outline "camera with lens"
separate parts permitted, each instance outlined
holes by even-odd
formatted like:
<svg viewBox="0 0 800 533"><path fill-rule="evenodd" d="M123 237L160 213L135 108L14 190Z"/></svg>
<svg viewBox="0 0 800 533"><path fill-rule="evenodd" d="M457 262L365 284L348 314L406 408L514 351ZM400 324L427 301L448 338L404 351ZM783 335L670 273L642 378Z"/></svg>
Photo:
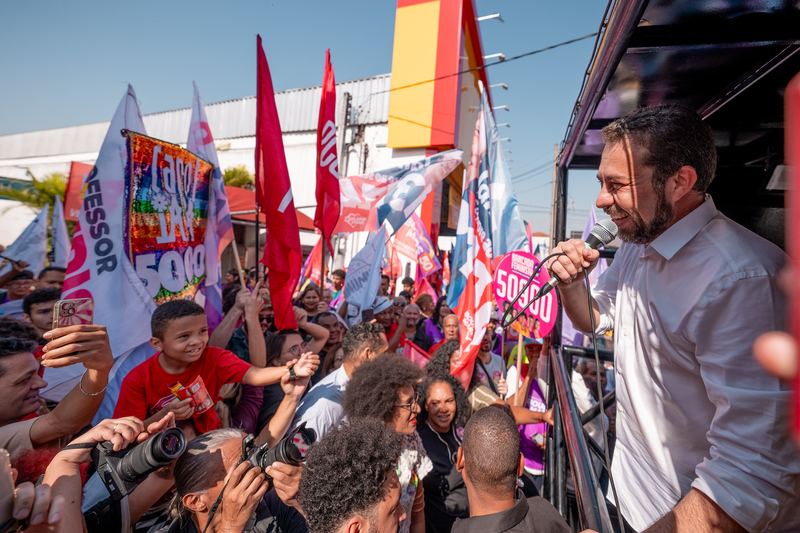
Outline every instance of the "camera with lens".
<svg viewBox="0 0 800 533"><path fill-rule="evenodd" d="M114 451L112 443L107 441L98 444L91 450L91 457L97 469L98 474L103 481L113 501L118 501L131 492L150 474L156 470L170 464L185 451L187 443L183 431L177 428L169 428L155 435L140 443L132 445L120 451Z"/></svg>
<svg viewBox="0 0 800 533"><path fill-rule="evenodd" d="M304 461L309 448L316 440L316 433L314 429L306 427L305 421L285 437L272 448L268 448L267 444L255 447L255 439L254 435L248 435L243 441L242 455L239 464L246 461L264 470L274 463L278 462L293 466L298 466ZM272 479L267 475L268 480Z"/></svg>

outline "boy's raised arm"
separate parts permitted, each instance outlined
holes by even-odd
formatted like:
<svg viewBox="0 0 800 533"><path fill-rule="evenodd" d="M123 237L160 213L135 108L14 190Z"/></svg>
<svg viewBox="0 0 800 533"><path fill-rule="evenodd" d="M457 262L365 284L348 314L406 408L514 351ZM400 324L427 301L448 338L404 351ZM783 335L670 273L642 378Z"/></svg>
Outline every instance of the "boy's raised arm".
<svg viewBox="0 0 800 533"><path fill-rule="evenodd" d="M289 372L288 368L293 366L297 376L302 378L312 376L319 365L319 356L312 353L306 353L301 356L299 360L289 362L286 367L271 367L263 368L251 367L244 375L242 382L249 385L265 386L271 384L278 383L283 375Z"/></svg>

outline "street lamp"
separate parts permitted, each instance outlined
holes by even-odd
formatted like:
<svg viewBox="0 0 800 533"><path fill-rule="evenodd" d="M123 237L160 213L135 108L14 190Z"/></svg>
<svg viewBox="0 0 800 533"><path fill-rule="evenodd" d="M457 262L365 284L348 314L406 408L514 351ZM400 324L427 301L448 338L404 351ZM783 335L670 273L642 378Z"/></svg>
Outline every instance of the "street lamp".
<svg viewBox="0 0 800 533"><path fill-rule="evenodd" d="M476 20L480 22L481 21L496 19L500 22L503 23L504 21L499 13L495 13L493 14L479 17L478 16Z"/></svg>
<svg viewBox="0 0 800 533"><path fill-rule="evenodd" d="M503 139L499 139L499 141L506 141L511 142L511 139L509 138L501 138Z"/></svg>
<svg viewBox="0 0 800 533"><path fill-rule="evenodd" d="M501 105L503 106L498 106L491 108L494 110L501 109L505 109L506 111L510 111L507 105Z"/></svg>
<svg viewBox="0 0 800 533"><path fill-rule="evenodd" d="M495 53L497 54L486 55L488 56L483 56L483 59L488 60L486 59L491 59L496 57L499 58L501 62L506 60L505 59L505 55L501 53Z"/></svg>
<svg viewBox="0 0 800 533"><path fill-rule="evenodd" d="M498 124L497 127L501 127L505 126L510 128L510 124L508 123L501 123L503 124Z"/></svg>
<svg viewBox="0 0 800 533"><path fill-rule="evenodd" d="M500 83L498 84L490 85L490 88L498 87L502 87L504 90L508 90L508 85L504 83Z"/></svg>

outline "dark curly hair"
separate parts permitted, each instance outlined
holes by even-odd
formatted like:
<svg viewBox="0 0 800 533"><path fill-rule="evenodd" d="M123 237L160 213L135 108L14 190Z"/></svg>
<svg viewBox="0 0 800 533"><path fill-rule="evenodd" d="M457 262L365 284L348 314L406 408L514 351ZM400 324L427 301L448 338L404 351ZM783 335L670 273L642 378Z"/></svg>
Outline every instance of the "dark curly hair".
<svg viewBox="0 0 800 533"><path fill-rule="evenodd" d="M342 403L345 415L350 419L357 418L373 418L386 422L391 420L394 407L398 402L398 390L406 385L415 388L425 375L418 365L402 357L392 354L384 354L361 365L354 371L350 381L347 386Z"/></svg>
<svg viewBox="0 0 800 533"><path fill-rule="evenodd" d="M428 375L437 374L450 374L450 360L454 352L460 348L460 340L453 339L446 342L440 346L425 366L425 370ZM473 391L475 387L479 385L479 378L476 369L473 369L472 377L469 386L469 391ZM477 358L475 364L477 366Z"/></svg>
<svg viewBox="0 0 800 533"><path fill-rule="evenodd" d="M361 351L367 346L376 352L380 349L382 342L380 336L381 332L385 334L385 328L381 324L366 322L361 322L349 329L345 335L343 341L343 352L346 361L354 362L358 357Z"/></svg>
<svg viewBox="0 0 800 533"><path fill-rule="evenodd" d="M428 414L425 405L426 405L429 389L434 383L441 382L449 384L453 390L456 402L456 413L452 423L457 427L464 426L470 412L470 405L467 398L467 394L460 382L456 377L448 373L435 373L429 375L417 389L419 406L421 411L418 415L418 420L423 421L427 420Z"/></svg>
<svg viewBox="0 0 800 533"><path fill-rule="evenodd" d="M39 337L34 327L30 324L9 316L0 316L0 339L11 338L15 338L33 341L37 341Z"/></svg>
<svg viewBox="0 0 800 533"><path fill-rule="evenodd" d="M61 294L61 289L56 287L37 289L23 298L23 312L30 316L33 305L38 304L60 300Z"/></svg>
<svg viewBox="0 0 800 533"><path fill-rule="evenodd" d="M328 533L336 531L349 519L358 515L369 516L384 496L384 484L387 474L395 470L401 451L402 437L393 431L386 431L383 421L371 419L355 419L344 423L325 434L320 441L311 447L306 458L306 463L299 485L297 499L304 512L311 533Z"/></svg>

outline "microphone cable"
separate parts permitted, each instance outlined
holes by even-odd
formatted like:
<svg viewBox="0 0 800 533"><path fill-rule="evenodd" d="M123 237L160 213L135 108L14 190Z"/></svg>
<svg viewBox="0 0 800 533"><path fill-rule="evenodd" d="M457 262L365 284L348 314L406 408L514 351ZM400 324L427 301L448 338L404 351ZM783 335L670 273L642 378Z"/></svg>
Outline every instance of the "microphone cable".
<svg viewBox="0 0 800 533"><path fill-rule="evenodd" d="M617 493L611 469L611 463L608 440L605 424L605 409L603 391L600 383L599 374L601 367L597 344L596 327L593 310L593 303L587 269L583 269L584 279L586 286L594 356L598 377L596 381L596 390L600 407L599 417L603 440L605 460L602 465L606 468L614 497L620 531L626 533L627 531L621 509L621 505ZM538 289L536 295L515 315L506 324L506 318L519 298L528 288L548 260L558 256L567 256L562 252L558 252L549 255L543 259L535 269L524 287L520 290L507 309L503 313L500 323L501 327L505 329L518 319L534 301L539 300ZM558 297L560 302L560 294Z"/></svg>

